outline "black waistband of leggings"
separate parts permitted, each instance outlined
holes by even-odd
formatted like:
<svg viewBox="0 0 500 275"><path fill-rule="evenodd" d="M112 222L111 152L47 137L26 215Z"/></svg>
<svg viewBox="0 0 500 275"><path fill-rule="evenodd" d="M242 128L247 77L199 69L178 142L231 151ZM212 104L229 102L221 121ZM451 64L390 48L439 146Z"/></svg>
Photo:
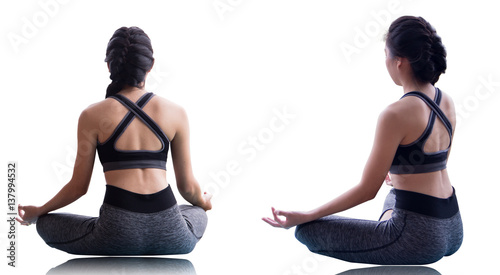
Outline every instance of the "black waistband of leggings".
<svg viewBox="0 0 500 275"><path fill-rule="evenodd" d="M161 211L169 208L173 206L177 203L170 186L156 193L150 194L140 194L136 193L110 185L106 185L106 193L104 199L104 203L134 212L143 213L152 213Z"/></svg>
<svg viewBox="0 0 500 275"><path fill-rule="evenodd" d="M453 194L449 198L443 199L419 193L410 191L402 190L395 189L396 195L396 208L398 208L414 212L425 215L443 219L453 217L459 210L457 199L455 194L455 190L453 187Z"/></svg>

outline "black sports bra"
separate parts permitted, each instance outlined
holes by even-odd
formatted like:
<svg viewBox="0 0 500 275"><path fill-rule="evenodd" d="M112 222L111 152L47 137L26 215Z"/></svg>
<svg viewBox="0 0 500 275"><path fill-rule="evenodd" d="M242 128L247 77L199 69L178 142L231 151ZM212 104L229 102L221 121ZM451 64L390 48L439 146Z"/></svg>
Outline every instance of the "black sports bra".
<svg viewBox="0 0 500 275"><path fill-rule="evenodd" d="M123 96L118 94L111 97L123 104L129 111L122 120L108 139L102 143L97 142L97 150L104 172L114 170L138 168L156 168L166 170L166 163L170 143L168 138L158 125L142 109L154 95L153 93L146 93L135 103ZM157 151L147 150L120 150L116 148L116 142L130 124L136 116L143 121L160 140L162 145L161 149Z"/></svg>
<svg viewBox="0 0 500 275"><path fill-rule="evenodd" d="M423 100L431 109L428 125L422 135L416 140L410 144L404 145L399 145L393 160L390 170L391 173L396 174L413 174L433 172L445 169L447 164L447 159L449 148L450 150L452 135L452 126L450 122L439 106L442 97L441 92L437 87L436 92L435 101L434 101L424 94L420 92L415 91L405 94L402 98L409 96L415 96ZM437 116L441 120L449 133L450 141L449 145L445 150L429 153L424 152L424 146L432 131Z"/></svg>

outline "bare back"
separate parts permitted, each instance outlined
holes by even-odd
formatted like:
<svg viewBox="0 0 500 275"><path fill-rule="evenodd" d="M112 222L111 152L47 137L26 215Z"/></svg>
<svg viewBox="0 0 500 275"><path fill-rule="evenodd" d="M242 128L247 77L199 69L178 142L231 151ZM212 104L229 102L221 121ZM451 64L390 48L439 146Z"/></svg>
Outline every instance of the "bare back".
<svg viewBox="0 0 500 275"><path fill-rule="evenodd" d="M453 191L446 169L429 173L413 174L392 174L392 183L396 189L406 190L425 194L440 198L447 198L452 195ZM407 145L418 139L426 129L428 123L431 110L423 101L415 97L407 97L395 103L400 109L404 118L405 124L404 128L407 133L401 142L401 145ZM430 135L425 144L424 149L424 153L431 153L441 151L446 149L450 143L449 133L441 120L436 119L434 126ZM450 121L454 130L456 122L455 112L453 103L450 97L443 93L443 98L440 105L441 109ZM426 94L431 98L434 98L435 92Z"/></svg>
<svg viewBox="0 0 500 275"><path fill-rule="evenodd" d="M168 186L166 179L166 171L161 169L151 168L135 168L133 169L114 170L105 172L106 183L133 192L141 194L152 194L164 189ZM97 142L102 143L107 141L129 111L128 109L115 99L109 98L91 106L88 110L91 115L92 123L97 131ZM135 117L115 142L115 149L122 151L129 151L146 150L151 151L160 150L162 146L161 141L155 133L142 121ZM178 106L158 96L155 96L141 109L154 120L163 131L169 140L173 140L176 133L175 125L177 124L175 112L177 111ZM144 91L138 90L121 94L133 102L136 102L144 93Z"/></svg>

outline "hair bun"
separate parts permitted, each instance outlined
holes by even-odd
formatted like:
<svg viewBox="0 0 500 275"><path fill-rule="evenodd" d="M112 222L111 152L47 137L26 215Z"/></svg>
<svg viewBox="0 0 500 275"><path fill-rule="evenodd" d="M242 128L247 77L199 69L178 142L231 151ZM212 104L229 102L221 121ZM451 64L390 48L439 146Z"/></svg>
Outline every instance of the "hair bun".
<svg viewBox="0 0 500 275"><path fill-rule="evenodd" d="M417 79L422 82L429 82L434 85L438 80L440 75L446 71L446 51L441 39L432 25L422 17L402 16L392 23L386 36L386 43L392 55L407 58L410 62L414 74Z"/></svg>
<svg viewBox="0 0 500 275"><path fill-rule="evenodd" d="M431 51L432 53L431 60L434 64L435 70L435 74L433 80L430 82L434 83L438 81L440 75L444 73L446 73L445 72L447 68L447 63L446 59L447 53L445 47L442 43L442 40L440 36L434 31L431 38L432 38Z"/></svg>

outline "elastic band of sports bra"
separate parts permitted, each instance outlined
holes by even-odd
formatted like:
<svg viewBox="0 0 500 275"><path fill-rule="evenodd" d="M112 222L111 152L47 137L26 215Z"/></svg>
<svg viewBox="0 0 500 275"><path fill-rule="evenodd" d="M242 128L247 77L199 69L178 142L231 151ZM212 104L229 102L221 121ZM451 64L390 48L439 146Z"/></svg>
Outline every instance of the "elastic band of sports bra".
<svg viewBox="0 0 500 275"><path fill-rule="evenodd" d="M140 168L155 168L159 169L166 170L166 161L158 160L150 159L152 160L138 160L118 161L112 162L102 163L104 173L105 172L113 170L129 169Z"/></svg>
<svg viewBox="0 0 500 275"><path fill-rule="evenodd" d="M442 170L447 168L447 160L445 159L439 162L426 164L410 164L392 165L390 168L390 172L393 174L411 174L428 173Z"/></svg>
<svg viewBox="0 0 500 275"><path fill-rule="evenodd" d="M410 191L402 190L395 189L396 197L396 202L395 207L401 209L406 210L433 217L443 219L450 218L454 216L459 210L457 199L455 194L455 190L453 187L453 195L446 199L443 199L419 193Z"/></svg>
<svg viewBox="0 0 500 275"><path fill-rule="evenodd" d="M130 211L140 213L153 213L165 210L173 206L177 203L171 188L170 185L166 188L156 193L150 194L140 194L110 185L106 185L106 193L104 199L104 203Z"/></svg>

